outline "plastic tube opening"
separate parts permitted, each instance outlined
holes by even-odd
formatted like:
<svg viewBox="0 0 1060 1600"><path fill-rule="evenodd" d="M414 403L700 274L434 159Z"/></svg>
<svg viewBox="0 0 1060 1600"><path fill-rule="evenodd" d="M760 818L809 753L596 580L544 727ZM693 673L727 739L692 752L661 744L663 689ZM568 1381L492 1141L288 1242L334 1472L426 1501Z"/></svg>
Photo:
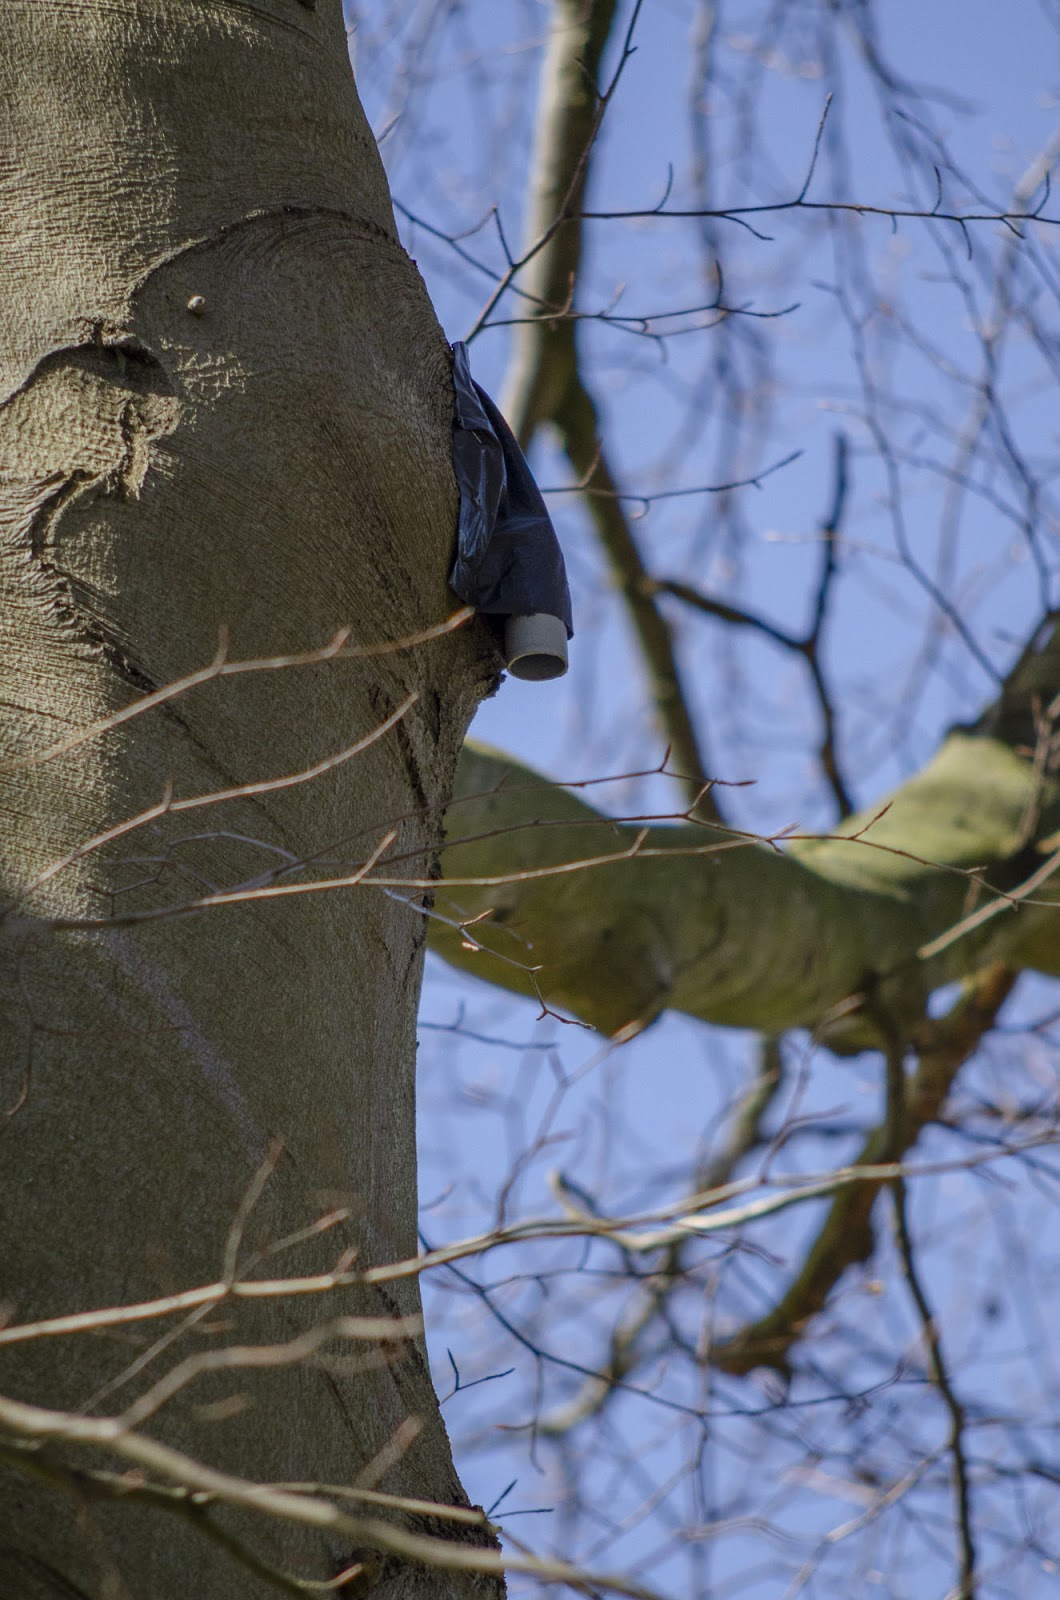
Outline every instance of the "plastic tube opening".
<svg viewBox="0 0 1060 1600"><path fill-rule="evenodd" d="M564 676L568 667L567 638L566 625L560 617L544 613L520 616L509 616L505 622L504 647L508 670L516 678L531 681L545 681Z"/></svg>

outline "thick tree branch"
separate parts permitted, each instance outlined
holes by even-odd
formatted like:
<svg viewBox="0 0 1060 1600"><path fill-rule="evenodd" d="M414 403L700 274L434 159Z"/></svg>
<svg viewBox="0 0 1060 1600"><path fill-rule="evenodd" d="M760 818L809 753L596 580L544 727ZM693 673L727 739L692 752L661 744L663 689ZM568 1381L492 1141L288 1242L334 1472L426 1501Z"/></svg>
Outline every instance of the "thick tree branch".
<svg viewBox="0 0 1060 1600"><path fill-rule="evenodd" d="M686 779L689 796L698 802L698 815L716 820L719 815L713 795L702 788L709 775L680 676L670 629L653 598L650 582L600 436L597 409L579 365L576 321L549 319L546 308L538 317L519 323L515 330L511 371L502 405L524 449L542 424L554 423L578 484L588 490L586 502L614 580L623 597L647 673L659 726L671 750L671 766ZM581 258L581 223L577 220L589 175L592 150L604 109L617 83L618 72L602 97L595 89L600 62L614 20L615 0L555 0L548 52L543 74L532 174L527 235L531 243L511 272L518 271L520 288L540 306L567 314L575 294ZM628 32L619 71L632 46Z"/></svg>
<svg viewBox="0 0 1060 1600"><path fill-rule="evenodd" d="M526 233L529 245L517 267L520 290L544 310L561 313L570 308L580 269L582 228L576 219L584 198L601 105L597 87L601 59L614 23L616 0L553 0L547 55L543 66L530 179ZM554 325L544 321L518 324L514 335L511 366L503 397L503 409L520 442L527 447L539 424L551 420L566 384L573 346L561 350L548 336Z"/></svg>
<svg viewBox="0 0 1060 1600"><path fill-rule="evenodd" d="M705 756L693 722L686 690L682 680L670 627L653 597L653 586L620 496L601 438L596 407L582 379L572 352L566 389L552 417L577 480L587 491L586 504L615 582L625 602L649 682L659 726L670 748L669 767L684 778L690 798L696 801L696 815L709 820L721 820L714 791L703 789L709 781ZM574 345L574 329L566 324L557 337Z"/></svg>
<svg viewBox="0 0 1060 1600"><path fill-rule="evenodd" d="M907 1031L920 1025L929 991L948 981L969 977L992 960L1060 975L1056 888L1047 880L1026 896L1020 890L1054 854L1060 809L1051 724L1039 717L1039 735L1029 750L1023 736L1034 726L1028 702L1046 703L1060 677L1060 633L1055 629L1020 664L994 711L974 730L954 730L931 763L877 810L848 819L840 834L766 841L695 822L648 825L608 820L578 796L556 789L501 755L469 745L462 755L443 868L431 940L445 958L503 986L541 997L612 1034L673 1008L708 1021L775 1032L794 1026L814 1028L834 1049L876 1046L880 1038L864 1000L876 992ZM994 900L1005 909L973 928L967 913ZM990 730L1014 736L1015 747ZM961 936L940 937L961 925Z"/></svg>

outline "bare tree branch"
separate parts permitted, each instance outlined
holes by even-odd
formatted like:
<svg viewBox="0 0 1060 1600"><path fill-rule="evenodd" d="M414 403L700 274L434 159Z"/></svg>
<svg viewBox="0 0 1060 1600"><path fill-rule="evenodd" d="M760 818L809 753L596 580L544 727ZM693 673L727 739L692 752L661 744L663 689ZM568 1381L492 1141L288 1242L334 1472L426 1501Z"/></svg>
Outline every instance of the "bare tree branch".
<svg viewBox="0 0 1060 1600"><path fill-rule="evenodd" d="M838 1195L791 1285L772 1311L712 1346L709 1359L723 1371L740 1374L764 1365L783 1373L789 1370L792 1349L806 1337L811 1320L822 1312L831 1293L848 1267L868 1262L876 1248L871 1216L881 1185L871 1181ZM899 1136L889 1120L882 1121L865 1140L857 1156L859 1165L898 1159L914 1145L922 1130L938 1117L958 1072L991 1029L1004 1002L1012 991L1017 975L1000 964L987 968L966 986L966 992L945 1018L924 1022L918 1033L919 1065L906 1092L903 1123Z"/></svg>

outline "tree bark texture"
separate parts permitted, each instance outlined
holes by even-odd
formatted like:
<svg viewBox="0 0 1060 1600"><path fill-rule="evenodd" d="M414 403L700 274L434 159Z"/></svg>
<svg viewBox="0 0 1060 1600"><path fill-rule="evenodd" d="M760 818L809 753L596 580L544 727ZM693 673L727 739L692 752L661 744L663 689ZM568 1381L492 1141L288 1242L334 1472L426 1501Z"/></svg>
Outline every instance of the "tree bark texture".
<svg viewBox="0 0 1060 1600"><path fill-rule="evenodd" d="M374 1263L415 1254L414 1028L425 921L402 900L362 889L255 903L122 928L69 927L253 882L284 860L363 860L392 824L411 875L424 874L468 716L496 669L491 646L477 628L395 654L217 680L43 761L56 742L212 660L224 629L231 659L307 650L351 627L353 644L398 638L441 621L455 606L445 582L455 529L449 352L418 273L397 240L385 178L350 77L340 0L6 0L0 25L4 205L0 254L0 848L2 874L0 1087L9 1116L0 1141L0 1300L18 1321L141 1299L217 1280L230 1221L273 1139L284 1152L247 1225L243 1256L341 1204L354 1213L343 1229L262 1265L265 1275L320 1270L348 1244ZM393 1351L352 1350L364 1370L224 1373L177 1396L149 1426L154 1435L223 1470L263 1480L350 1483L412 1416L422 1429L375 1487L463 1504L420 1342ZM82 1499L10 1469L0 1478L0 1600L258 1596L271 1590L181 1520L141 1506ZM286 1339L326 1313L414 1313L419 1293L412 1283L384 1295L348 1292L326 1305L226 1306L130 1378L130 1364L160 1333L59 1339L0 1352L0 1392L48 1406L119 1412L173 1360L222 1343ZM77 857L78 847L162 800L214 793L305 769L376 728L412 692L416 704L365 752L314 781L166 816ZM217 1521L279 1568L319 1580L340 1571L350 1551L222 1510ZM372 1592L381 1599L497 1592L496 1583L388 1563ZM421 1517L415 1531L460 1536Z"/></svg>

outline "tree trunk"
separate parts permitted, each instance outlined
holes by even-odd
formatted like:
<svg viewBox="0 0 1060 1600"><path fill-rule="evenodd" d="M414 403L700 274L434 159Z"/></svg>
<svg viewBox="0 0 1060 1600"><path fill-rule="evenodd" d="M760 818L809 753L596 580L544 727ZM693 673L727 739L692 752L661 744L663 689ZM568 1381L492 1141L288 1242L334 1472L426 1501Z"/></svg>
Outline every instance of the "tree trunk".
<svg viewBox="0 0 1060 1600"><path fill-rule="evenodd" d="M466 723L496 664L477 627L396 653L216 679L45 759L56 743L212 660L225 629L230 660L309 650L349 627L353 645L400 638L442 620L456 605L445 584L455 528L449 353L416 269L398 244L382 167L350 79L340 0L7 0L0 34L5 200L0 256L0 630L2 922L2 1098L10 1114L0 1145L0 1299L17 1322L135 1301L218 1280L230 1222L273 1140L284 1149L245 1228L241 1258L341 1205L350 1221L257 1267L267 1277L326 1269L347 1246L374 1263L415 1255L414 1028L425 920L402 900L354 887L137 922L136 915L254 882L280 866L323 857L284 882L355 868L393 826L404 872L424 877ZM197 1380L162 1409L147 1431L215 1467L255 1479L349 1484L413 1417L422 1427L374 1487L463 1504L420 1340L387 1349L345 1346L346 1371L304 1365ZM0 1481L0 1600L259 1596L269 1586L192 1525L210 1519L276 1569L328 1579L353 1558L340 1540L205 1506L182 1518L101 1497L94 1456L42 1452L43 1481L13 1467ZM129 1364L175 1322L0 1347L0 1392L41 1405L115 1414L185 1355L290 1336L337 1313L413 1314L419 1291L411 1280L387 1290L218 1308L132 1376ZM168 813L78 855L78 848L171 795L176 802L300 772L376 729L412 693L416 703L363 752L312 781ZM497 1592L497 1579L445 1576L389 1559L371 1592L379 1598ZM418 1517L408 1527L457 1539L461 1529Z"/></svg>

